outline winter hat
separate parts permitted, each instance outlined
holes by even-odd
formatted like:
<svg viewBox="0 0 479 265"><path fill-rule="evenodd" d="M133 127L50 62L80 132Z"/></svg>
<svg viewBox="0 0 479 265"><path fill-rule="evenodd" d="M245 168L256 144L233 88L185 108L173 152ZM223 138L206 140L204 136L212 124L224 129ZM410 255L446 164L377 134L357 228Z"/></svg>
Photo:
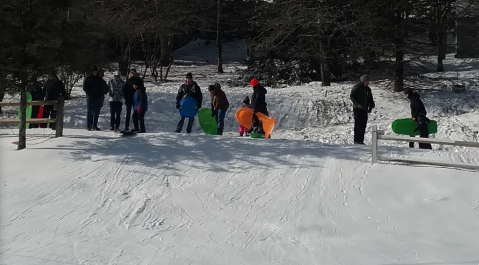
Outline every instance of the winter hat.
<svg viewBox="0 0 479 265"><path fill-rule="evenodd" d="M259 81L255 78L254 78L250 81L250 85L252 86L256 86L259 85Z"/></svg>
<svg viewBox="0 0 479 265"><path fill-rule="evenodd" d="M247 95L246 97L243 101L243 103L249 105L250 103L250 99Z"/></svg>
<svg viewBox="0 0 479 265"><path fill-rule="evenodd" d="M360 81L363 82L369 81L369 76L368 75L364 75L360 77Z"/></svg>
<svg viewBox="0 0 479 265"><path fill-rule="evenodd" d="M191 72L189 72L186 74L186 78L191 78L192 80L193 77Z"/></svg>

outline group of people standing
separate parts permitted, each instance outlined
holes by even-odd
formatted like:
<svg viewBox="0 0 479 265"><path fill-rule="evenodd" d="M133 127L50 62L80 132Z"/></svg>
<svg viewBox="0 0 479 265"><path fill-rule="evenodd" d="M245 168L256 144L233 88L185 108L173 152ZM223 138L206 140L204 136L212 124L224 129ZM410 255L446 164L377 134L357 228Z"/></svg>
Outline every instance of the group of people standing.
<svg viewBox="0 0 479 265"><path fill-rule="evenodd" d="M110 131L120 131L121 114L124 102L126 109L125 131L129 131L130 122L132 117L134 128L130 131L142 133L146 132L144 117L148 107L148 99L144 82L134 68L130 71L127 81L123 81L119 72L108 82L103 79L105 73L95 65L91 70L90 75L86 77L83 83L83 90L86 94L87 122L87 130L101 130L98 126L99 114L103 106L105 95L109 95L110 109ZM360 82L353 87L350 94L350 99L353 104L354 126L354 144L364 144L364 137L369 115L376 106L369 83L369 76L364 75L360 77ZM265 134L257 115L257 111L269 116L266 100L267 91L255 77L250 82L253 92L251 99L247 96L242 103L244 107L253 109L253 125L249 130L243 126L239 125L239 136L243 136L253 132ZM61 95L68 99L64 84L58 77L55 72L51 72L44 85L37 81L37 77L33 74L27 87L28 91L32 96L32 101L55 100ZM217 121L217 134L222 136L224 129L224 120L230 104L226 95L218 82L207 87L210 94L212 115ZM407 89L403 94L410 100L411 118L417 123L421 138L429 138L427 111L419 95L411 89ZM192 73L186 73L185 81L180 87L176 96L176 108L180 110L180 101L186 97L193 97L197 102L197 109L202 108L203 96L200 86L194 81ZM44 106L42 118L56 118L56 112L52 106ZM181 133L186 117L180 115L175 132ZM194 118L188 118L186 132L191 134ZM37 117L40 106L32 106L32 117ZM432 149L431 144L425 143L419 143L419 148L426 149ZM51 123L50 128L55 129L55 124ZM414 142L410 142L409 146L414 148ZM47 124L41 124L40 127L46 128Z"/></svg>
<svg viewBox="0 0 479 265"><path fill-rule="evenodd" d="M144 117L147 110L148 112L148 99L144 83L135 69L131 70L127 80L123 81L119 72L112 79L107 82L103 78L102 70L95 66L93 66L90 75L86 77L83 83L83 89L86 95L87 119L87 130L101 130L98 126L99 114L103 105L104 97L108 94L110 98L110 130L115 131L120 131L121 114L124 102L126 109L125 131L129 131L130 117L132 116L134 128L130 132L146 133ZM222 135L224 130L224 120L230 104L226 95L218 82L208 86L211 102L212 117L214 117L217 123L217 135ZM180 104L181 100L187 97L194 98L197 102L197 109L202 108L203 102L203 94L200 87L193 79L192 73L187 73L185 77L185 81L180 87L176 96L176 108L180 110ZM257 79L252 79L250 83L253 89L251 105L247 96L243 102L243 107L248 107L253 109L254 113L259 112L268 115L267 106L265 99L266 89L261 85ZM240 136L253 132L264 133L261 123L255 114L253 116L253 125L247 133L241 125L239 129ZM180 115L175 132L181 134L186 117ZM188 119L186 132L191 133L194 122L194 117Z"/></svg>
<svg viewBox="0 0 479 265"><path fill-rule="evenodd" d="M373 97L372 92L369 86L369 76L364 75L360 77L360 82L353 87L350 94L350 98L353 104L354 123L354 144L364 144L364 137L368 119L368 116L376 106ZM420 137L425 138L429 137L428 125L430 120L426 117L427 113L426 109L421 99L419 94L415 93L412 89L408 89L403 93L410 101L411 119L416 122L418 126L417 129L420 133ZM424 149L433 149L430 143L419 143L419 148ZM410 142L409 147L414 148L414 142Z"/></svg>
<svg viewBox="0 0 479 265"><path fill-rule="evenodd" d="M247 133L244 127L240 125L239 129L240 137L248 133L255 132L265 134L261 123L255 113L258 112L268 115L267 104L265 98L267 91L259 82L257 79L254 78L249 82L253 89L251 105L248 95L243 101L243 107L251 108L254 110L253 119L253 125ZM224 130L224 120L230 104L225 93L221 88L220 83L216 83L207 87L210 94L212 115L215 119L217 123L217 135L222 135ZM200 86L193 80L192 73L187 73L185 79L185 83L180 86L176 98L176 108L180 110L180 101L186 97L193 97L197 102L197 107L198 109L202 108L203 97ZM176 133L181 133L185 121L185 117L180 115L180 119L175 130ZM192 118L188 118L187 133L191 133L192 128L194 121L194 117Z"/></svg>
<svg viewBox="0 0 479 265"><path fill-rule="evenodd" d="M90 75L85 78L83 85L83 90L86 94L87 112L87 130L101 130L98 126L99 115L106 95L108 94L110 105L110 130L115 131L120 131L121 114L124 102L126 109L126 118L124 131L130 131L129 127L132 117L134 127L130 132L137 132L142 133L146 132L144 117L147 110L148 112L148 100L144 83L135 69L130 70L128 81L122 81L120 72L116 73L110 81L106 82L103 78L102 70L94 65Z"/></svg>

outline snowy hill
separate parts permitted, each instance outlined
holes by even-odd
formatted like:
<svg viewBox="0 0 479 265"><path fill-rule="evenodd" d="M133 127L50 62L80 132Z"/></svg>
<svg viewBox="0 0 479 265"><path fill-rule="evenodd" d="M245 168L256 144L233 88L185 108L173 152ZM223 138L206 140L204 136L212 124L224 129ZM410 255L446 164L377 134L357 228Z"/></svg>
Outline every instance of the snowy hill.
<svg viewBox="0 0 479 265"><path fill-rule="evenodd" d="M68 130L65 137L33 146L22 152L7 150L2 154L2 176L1 210L2 214L2 264L412 264L417 263L440 264L477 264L477 239L479 235L479 225L475 221L479 213L479 201L476 188L479 184L477 173L450 169L380 164L372 165L368 163L370 151L368 147L324 145L299 141L262 140L161 133L122 138L109 133L95 132L88 134L74 130ZM2 138L2 150L6 149L12 139ZM416 157L429 155L417 150L409 154ZM17 161L28 161L28 169ZM444 153L442 160L452 159Z"/></svg>
<svg viewBox="0 0 479 265"><path fill-rule="evenodd" d="M354 82L336 83L326 88L317 83L276 89L268 88L267 100L270 113L278 122L271 140L237 138L238 124L233 117L244 97L252 94L251 87L229 87L228 80L234 78L244 51L242 43L224 44L231 62L225 65L225 74L215 74L213 47L198 40L175 52L175 64L166 83L146 83L150 109L145 116L147 133L132 137L122 137L107 131L86 131L85 99L80 87L75 88L74 98L66 103L64 138L53 138L51 129L28 130L27 149L17 152L12 142L18 140L16 127L0 128L0 171L2 183L0 194L1 264L122 264L432 264L478 264L476 240L479 236L479 224L475 221L479 215L478 173L464 170L388 163L371 164L371 146L351 146L353 126L349 93ZM440 123L436 138L478 141L479 66L471 62L464 66L450 58L446 63L447 72L440 74L429 73L419 76L416 84L432 119ZM192 134L173 134L179 114L175 108L175 96L185 74L191 71L204 93L204 107L210 107L207 86L218 80L222 85L232 106L225 119L225 136L204 136L196 123ZM385 81L376 80L371 83L377 107L370 116L366 144L370 143L369 126L375 124L391 135L390 124L395 119L409 117L409 102L400 95L387 90ZM479 164L479 152L472 148L455 148L433 145L434 150L405 149L406 143L384 142L380 148L383 155ZM467 85L465 93L455 94L447 89L444 78L453 78ZM109 108L106 100L98 124L103 129L109 129ZM15 108L3 115L15 114Z"/></svg>

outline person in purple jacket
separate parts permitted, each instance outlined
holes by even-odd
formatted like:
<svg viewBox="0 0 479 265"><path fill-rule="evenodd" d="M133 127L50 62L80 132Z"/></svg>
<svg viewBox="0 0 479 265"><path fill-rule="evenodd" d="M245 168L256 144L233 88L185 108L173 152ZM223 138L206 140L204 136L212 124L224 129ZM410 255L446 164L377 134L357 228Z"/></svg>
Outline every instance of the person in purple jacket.
<svg viewBox="0 0 479 265"><path fill-rule="evenodd" d="M145 127L144 118L146 111L148 111L148 101L146 92L146 88L140 83L136 82L132 85L135 90L133 101L134 101L134 111L132 119L133 117L134 129L130 131L133 132L145 133L146 131Z"/></svg>

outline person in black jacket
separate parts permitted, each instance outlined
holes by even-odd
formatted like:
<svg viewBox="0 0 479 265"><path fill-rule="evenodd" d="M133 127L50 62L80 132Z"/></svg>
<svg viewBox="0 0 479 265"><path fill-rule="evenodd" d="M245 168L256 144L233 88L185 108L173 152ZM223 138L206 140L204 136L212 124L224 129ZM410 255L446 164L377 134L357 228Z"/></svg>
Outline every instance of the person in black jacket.
<svg viewBox="0 0 479 265"><path fill-rule="evenodd" d="M105 90L104 80L99 76L99 71L98 67L94 66L90 75L84 79L83 89L86 94L87 110L87 130L102 130L96 125L98 124L99 114L103 103L104 95L108 93L108 90Z"/></svg>
<svg viewBox="0 0 479 265"><path fill-rule="evenodd" d="M58 77L55 72L51 72L49 78L45 83L43 90L44 100L48 101L51 100L56 100L60 95L67 98L65 87L62 81ZM53 105L48 105L50 106L45 105L43 109L43 113L42 118L47 118L56 119L56 112ZM52 130L56 129L56 123L50 123L49 126ZM41 124L41 128L47 128L47 123Z"/></svg>
<svg viewBox="0 0 479 265"><path fill-rule="evenodd" d="M406 89L405 93L407 97L410 101L411 116L414 121L418 124L417 130L419 130L421 138L429 138L429 134L428 125L430 120L426 117L427 113L426 109L421 99L419 94L415 93L412 89ZM431 144L427 143L419 143L419 149L432 149ZM408 147L414 148L414 142L410 142Z"/></svg>
<svg viewBox="0 0 479 265"><path fill-rule="evenodd" d="M32 101L43 101L44 97L45 97L42 84L37 80L37 75L33 74L27 86L27 89L29 93L30 93L32 97ZM32 106L32 109L31 118L37 118L38 114L39 114L40 106ZM42 124L30 124L29 128L37 128Z"/></svg>
<svg viewBox="0 0 479 265"><path fill-rule="evenodd" d="M184 97L190 97L194 98L197 102L197 107L199 110L202 106L202 102L203 98L202 92L198 84L193 80L192 73L187 73L185 83L181 85L178 91L176 98L176 108L180 110L180 102ZM180 119L177 125L175 132L177 133L181 133L184 122L186 117L180 115ZM192 128L194 121L194 117L188 118L187 133L191 133Z"/></svg>
<svg viewBox="0 0 479 265"><path fill-rule="evenodd" d="M350 98L353 104L354 122L354 144L364 144L364 137L367 125L368 118L368 114L371 113L372 109L375 108L375 103L373 97L372 92L369 86L369 76L365 75L360 77L360 83L356 84L352 89L350 94Z"/></svg>
<svg viewBox="0 0 479 265"><path fill-rule="evenodd" d="M267 108L267 104L265 98L266 93L267 95L267 90L262 86L256 78L254 78L249 82L253 89L253 93L251 99L251 108L254 110L252 126L247 133L259 132L258 133L264 134L264 131L262 125L257 116L256 113L259 112L269 116Z"/></svg>
<svg viewBox="0 0 479 265"><path fill-rule="evenodd" d="M131 119L132 110L134 107L134 95L136 91L134 87L132 86L135 84L141 88L139 89L143 89L145 88L144 83L140 76L137 72L136 69L131 69L130 72L129 76L124 87L123 95L124 95L126 110L125 131L129 131L129 127Z"/></svg>

